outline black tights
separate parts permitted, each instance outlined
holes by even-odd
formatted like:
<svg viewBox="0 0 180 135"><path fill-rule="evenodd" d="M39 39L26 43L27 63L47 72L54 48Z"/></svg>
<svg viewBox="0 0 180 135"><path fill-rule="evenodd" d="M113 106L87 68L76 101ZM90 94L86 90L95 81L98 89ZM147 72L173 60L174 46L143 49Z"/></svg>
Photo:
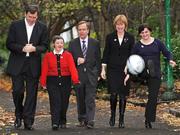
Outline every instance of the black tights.
<svg viewBox="0 0 180 135"><path fill-rule="evenodd" d="M119 95L119 113L120 115L124 115L125 110L126 106L126 96L122 95ZM117 100L118 94L116 93L112 93L110 96L110 102L111 112L115 112L114 113L116 112Z"/></svg>

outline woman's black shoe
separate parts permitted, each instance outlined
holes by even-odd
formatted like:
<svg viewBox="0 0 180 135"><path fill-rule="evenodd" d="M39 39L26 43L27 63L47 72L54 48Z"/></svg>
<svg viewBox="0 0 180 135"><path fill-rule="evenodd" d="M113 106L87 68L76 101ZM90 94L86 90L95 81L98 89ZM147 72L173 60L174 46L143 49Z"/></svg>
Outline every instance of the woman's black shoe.
<svg viewBox="0 0 180 135"><path fill-rule="evenodd" d="M124 119L124 114L120 114L119 119L119 123L118 127L121 128L125 128Z"/></svg>
<svg viewBox="0 0 180 135"><path fill-rule="evenodd" d="M150 122L146 120L145 123L145 127L148 128L152 128L151 122Z"/></svg>
<svg viewBox="0 0 180 135"><path fill-rule="evenodd" d="M112 127L114 127L115 123L115 116L111 116L110 118L109 125Z"/></svg>
<svg viewBox="0 0 180 135"><path fill-rule="evenodd" d="M59 128L57 124L53 124L52 126L52 130L58 130L58 128Z"/></svg>
<svg viewBox="0 0 180 135"><path fill-rule="evenodd" d="M14 121L14 126L16 129L21 127L21 119L20 118L16 118L15 123Z"/></svg>
<svg viewBox="0 0 180 135"><path fill-rule="evenodd" d="M119 122L119 126L117 127L121 128L125 128L125 126L124 122Z"/></svg>
<svg viewBox="0 0 180 135"><path fill-rule="evenodd" d="M33 129L32 125L24 124L24 129L27 130L33 130Z"/></svg>

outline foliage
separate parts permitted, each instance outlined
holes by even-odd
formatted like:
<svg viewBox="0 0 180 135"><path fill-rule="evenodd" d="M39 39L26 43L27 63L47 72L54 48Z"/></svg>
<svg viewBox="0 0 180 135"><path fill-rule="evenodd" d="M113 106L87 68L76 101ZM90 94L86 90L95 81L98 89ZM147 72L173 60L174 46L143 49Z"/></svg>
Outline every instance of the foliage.
<svg viewBox="0 0 180 135"><path fill-rule="evenodd" d="M174 69L173 71L174 75L174 77L180 79L180 58L179 60L180 56L180 33L175 33L175 35L173 35L171 39L172 43L172 50L171 48L173 55L173 57L177 64L177 65Z"/></svg>
<svg viewBox="0 0 180 135"><path fill-rule="evenodd" d="M90 21L93 27L92 28L90 36L97 38L101 42L101 46L104 47L104 39L107 34L113 30L113 26L112 24L114 17L118 14L125 14L128 18L129 27L128 31L137 36L137 28L139 24L147 22L152 26L153 30L153 35L158 38L163 39L164 31L164 22L163 22L165 14L164 1L154 0L133 0L135 1L127 0L92 0L90 1L84 0L26 0L0 0L0 10L1 14L0 19L0 44L1 44L0 48L1 52L3 52L0 56L4 58L4 53L6 53L4 40L6 36L9 25L11 21L19 19L24 16L24 7L29 3L34 3L38 4L40 8L39 19L46 23L48 27L50 38L54 35L70 30L76 25L78 21L84 19ZM176 61L178 65L173 71L178 79L179 77L179 44L180 40L178 36L180 31L180 26L178 22L178 18L180 17L178 13L179 9L179 0L173 0L171 2L172 30L172 50ZM70 24L68 28L63 27L67 21Z"/></svg>
<svg viewBox="0 0 180 135"><path fill-rule="evenodd" d="M4 70L7 64L8 56L9 54L7 50L6 49L5 43L6 37L4 34L2 37L1 35L0 42L0 70Z"/></svg>
<svg viewBox="0 0 180 135"><path fill-rule="evenodd" d="M173 68L173 77L176 79L180 79L180 58L179 60L180 56L180 33L175 33L175 35L171 36L171 48L170 50L173 55L173 60L176 62L177 66ZM165 62L166 62L168 61L164 60L164 58L161 54L161 60L162 72L163 76L165 75L166 71ZM161 40L163 40L163 39L161 36ZM165 79L164 77L163 80Z"/></svg>

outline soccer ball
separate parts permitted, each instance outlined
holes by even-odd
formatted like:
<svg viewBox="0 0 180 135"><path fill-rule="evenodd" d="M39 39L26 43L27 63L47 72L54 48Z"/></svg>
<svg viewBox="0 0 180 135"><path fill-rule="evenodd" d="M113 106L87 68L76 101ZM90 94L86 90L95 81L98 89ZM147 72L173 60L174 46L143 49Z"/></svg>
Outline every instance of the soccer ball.
<svg viewBox="0 0 180 135"><path fill-rule="evenodd" d="M145 67L145 63L142 57L138 55L133 54L133 55L130 56L127 61L127 68L130 73L134 75L137 75L143 71Z"/></svg>

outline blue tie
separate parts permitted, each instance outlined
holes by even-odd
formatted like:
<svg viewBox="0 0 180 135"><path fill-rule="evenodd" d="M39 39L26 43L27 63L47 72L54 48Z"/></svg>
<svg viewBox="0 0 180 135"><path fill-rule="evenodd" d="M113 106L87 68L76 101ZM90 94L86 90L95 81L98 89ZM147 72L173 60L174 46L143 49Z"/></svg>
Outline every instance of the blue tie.
<svg viewBox="0 0 180 135"><path fill-rule="evenodd" d="M86 48L86 43L84 42L87 42L83 40L82 43L82 50L84 58L86 57L87 47Z"/></svg>

